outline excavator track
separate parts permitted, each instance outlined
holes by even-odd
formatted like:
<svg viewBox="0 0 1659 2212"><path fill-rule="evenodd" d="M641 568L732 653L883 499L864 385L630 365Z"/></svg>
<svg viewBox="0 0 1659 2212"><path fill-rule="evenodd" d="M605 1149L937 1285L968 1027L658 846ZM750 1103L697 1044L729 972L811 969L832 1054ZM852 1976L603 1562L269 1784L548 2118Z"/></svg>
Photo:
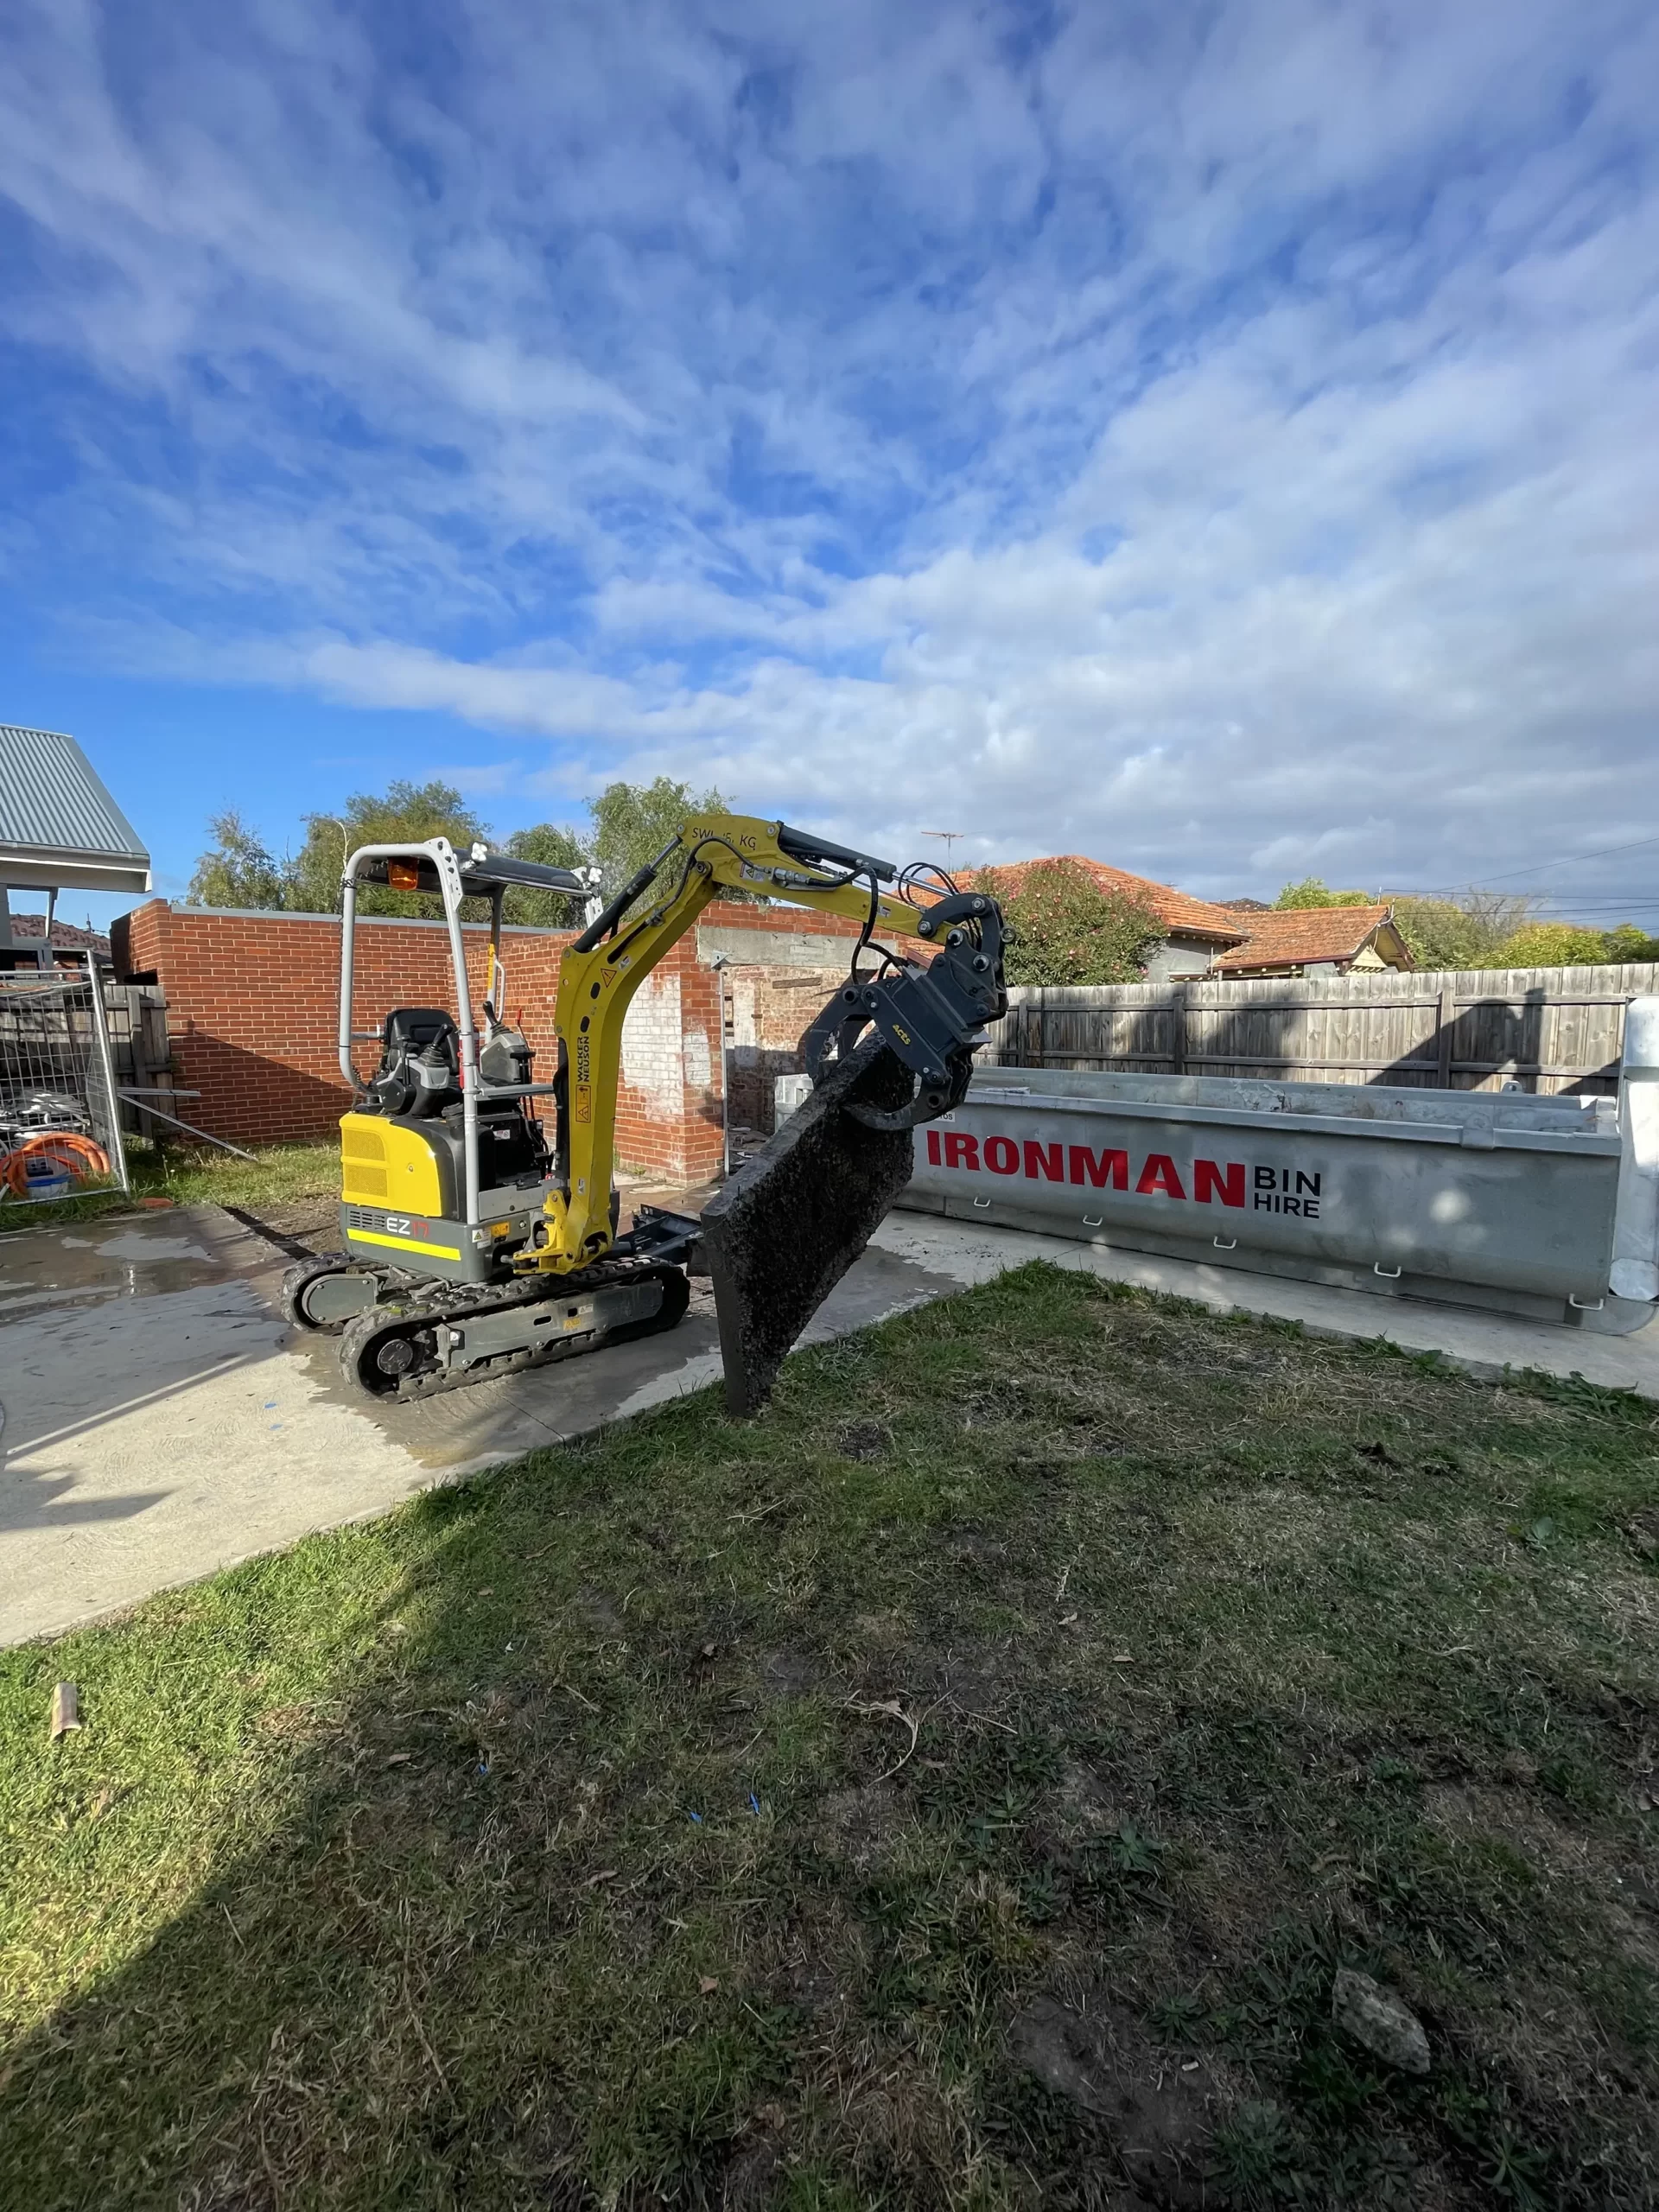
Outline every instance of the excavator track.
<svg viewBox="0 0 1659 2212"><path fill-rule="evenodd" d="M383 1303L348 1323L339 1342L339 1362L346 1380L383 1402L402 1402L437 1395L674 1327L687 1311L690 1287L683 1271L670 1263L602 1262L563 1277L533 1276L520 1282L477 1286L435 1285L418 1295Z"/></svg>

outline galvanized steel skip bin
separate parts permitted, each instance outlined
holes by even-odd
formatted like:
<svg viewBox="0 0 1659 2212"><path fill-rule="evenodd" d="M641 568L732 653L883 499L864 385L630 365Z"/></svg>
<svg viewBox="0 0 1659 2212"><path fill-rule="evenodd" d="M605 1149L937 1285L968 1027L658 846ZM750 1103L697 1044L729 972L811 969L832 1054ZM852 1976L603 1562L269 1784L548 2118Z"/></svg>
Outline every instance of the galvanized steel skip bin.
<svg viewBox="0 0 1659 2212"><path fill-rule="evenodd" d="M1616 1100L993 1067L976 1071L968 1099L952 1114L918 1132L916 1174L899 1203L918 1210L1370 1289L1433 1296L1563 1320L1608 1304L1623 1147Z"/></svg>

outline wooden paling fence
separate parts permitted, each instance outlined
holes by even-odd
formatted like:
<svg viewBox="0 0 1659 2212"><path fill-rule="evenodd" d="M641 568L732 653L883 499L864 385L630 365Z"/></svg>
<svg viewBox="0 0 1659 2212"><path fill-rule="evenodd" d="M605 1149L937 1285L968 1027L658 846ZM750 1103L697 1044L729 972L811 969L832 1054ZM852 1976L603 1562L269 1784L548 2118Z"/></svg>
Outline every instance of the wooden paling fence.
<svg viewBox="0 0 1659 2212"><path fill-rule="evenodd" d="M176 1115L180 1111L171 1063L165 995L157 986L115 983L105 977L104 996L117 1088L151 1099L161 1112ZM159 1122L134 1098L122 1103L123 1125L142 1135L168 1135L170 1124Z"/></svg>
<svg viewBox="0 0 1659 2212"><path fill-rule="evenodd" d="M1609 1094L1616 1090L1626 1006L1632 997L1659 989L1659 963L1614 965L1459 971L1368 972L1327 979L1274 979L1014 988L1007 1017L992 1028L984 1058L1002 1065L1449 1088Z"/></svg>

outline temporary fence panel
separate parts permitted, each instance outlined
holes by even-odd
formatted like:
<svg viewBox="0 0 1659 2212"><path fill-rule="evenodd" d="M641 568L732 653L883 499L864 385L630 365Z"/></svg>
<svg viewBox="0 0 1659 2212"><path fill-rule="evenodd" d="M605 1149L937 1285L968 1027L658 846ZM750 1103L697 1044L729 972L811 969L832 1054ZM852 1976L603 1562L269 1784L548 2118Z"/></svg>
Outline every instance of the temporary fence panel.
<svg viewBox="0 0 1659 2212"><path fill-rule="evenodd" d="M0 1194L11 1200L42 1203L101 1186L129 1189L115 1071L102 988L96 976L57 970L0 974Z"/></svg>
<svg viewBox="0 0 1659 2212"><path fill-rule="evenodd" d="M1548 1319L1625 1329L1647 1321L1654 1306L1613 1296L1611 1278L1628 1146L1618 1101L1213 1078L980 1068L961 1107L918 1134L916 1174L901 1203L918 1210L1394 1294L1425 1296Z"/></svg>
<svg viewBox="0 0 1659 2212"><path fill-rule="evenodd" d="M1633 997L1659 989L1659 964L1628 963L1579 968L1363 973L1328 979L1293 978L1014 988L1007 1016L991 1030L985 1061L1006 1066L1274 1079L1462 1090L1521 1089L1537 1094L1611 1095L1617 1086L1626 1007Z"/></svg>

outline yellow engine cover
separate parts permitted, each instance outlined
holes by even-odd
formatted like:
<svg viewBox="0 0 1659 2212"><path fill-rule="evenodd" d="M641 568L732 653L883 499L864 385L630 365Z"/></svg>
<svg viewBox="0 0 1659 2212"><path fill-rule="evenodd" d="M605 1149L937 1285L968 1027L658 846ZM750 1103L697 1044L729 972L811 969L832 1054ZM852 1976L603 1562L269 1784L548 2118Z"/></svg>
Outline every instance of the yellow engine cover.
<svg viewBox="0 0 1659 2212"><path fill-rule="evenodd" d="M342 1202L392 1208L417 1215L442 1216L444 1210L438 1164L431 1144L416 1131L397 1127L378 1116L353 1112L341 1117Z"/></svg>

